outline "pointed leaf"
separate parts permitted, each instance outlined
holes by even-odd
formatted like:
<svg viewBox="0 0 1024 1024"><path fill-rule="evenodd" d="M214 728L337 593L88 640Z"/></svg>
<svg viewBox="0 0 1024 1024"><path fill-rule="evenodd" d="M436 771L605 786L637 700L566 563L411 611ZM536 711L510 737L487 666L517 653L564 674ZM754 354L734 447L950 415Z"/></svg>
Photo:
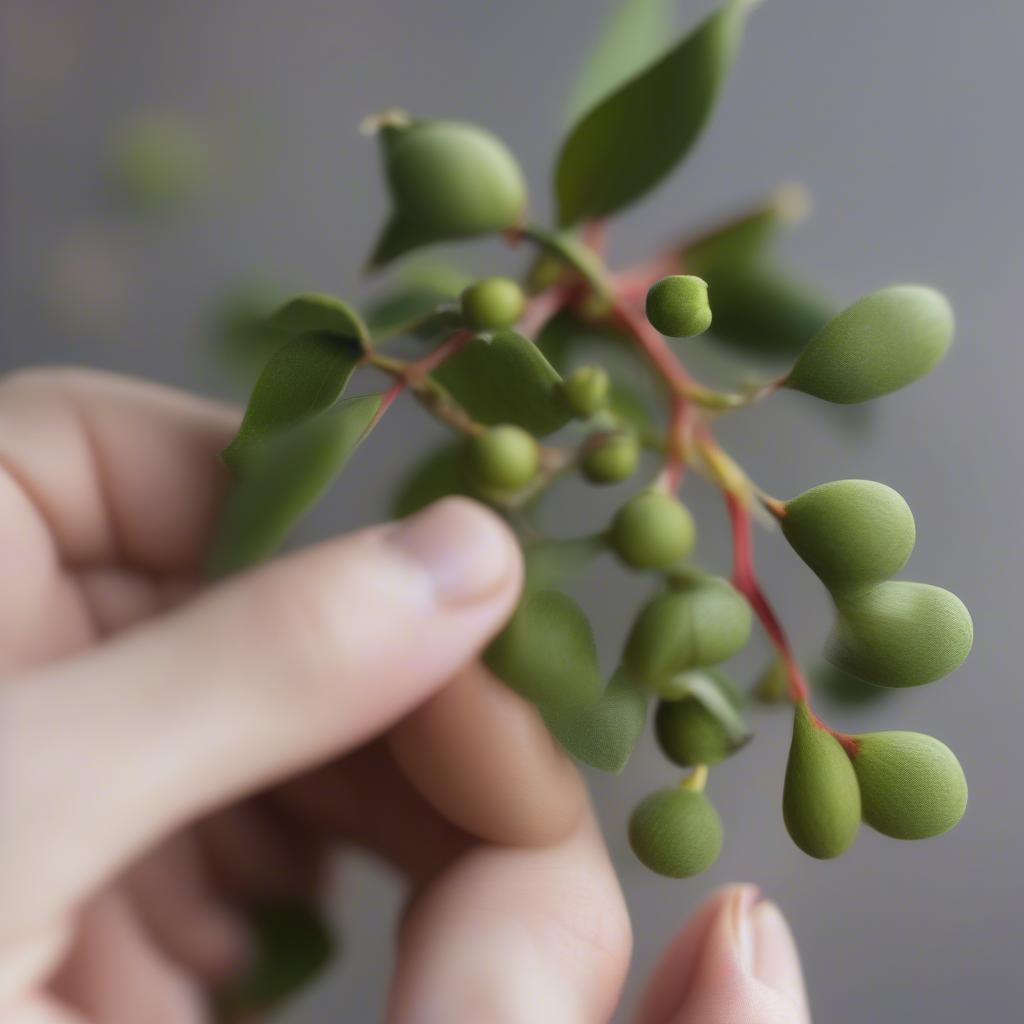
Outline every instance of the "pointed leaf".
<svg viewBox="0 0 1024 1024"><path fill-rule="evenodd" d="M321 331L295 336L268 361L254 388L238 433L222 455L231 467L237 469L249 448L263 438L328 408L337 400L362 357L363 350L355 339Z"/></svg>
<svg viewBox="0 0 1024 1024"><path fill-rule="evenodd" d="M367 273L379 269L396 259L420 247L443 239L436 237L424 228L404 221L398 214L392 214L379 236L366 266Z"/></svg>
<svg viewBox="0 0 1024 1024"><path fill-rule="evenodd" d="M561 226L570 226L582 220L606 216L634 202L661 181L688 152L707 123L735 56L749 4L748 0L729 0L663 57L597 105L574 128L562 148L556 168L556 194Z"/></svg>
<svg viewBox="0 0 1024 1024"><path fill-rule="evenodd" d="M304 293L286 302L267 318L267 328L280 330L290 338L312 332L321 332L357 342L360 348L368 347L369 335L365 325L355 311L343 301L333 296L321 293Z"/></svg>
<svg viewBox="0 0 1024 1024"><path fill-rule="evenodd" d="M563 427L572 417L560 394L561 377L532 342L512 331L500 331L489 337L476 337L448 359L434 372L434 376L466 410L472 417L488 425L515 424L541 437Z"/></svg>
<svg viewBox="0 0 1024 1024"><path fill-rule="evenodd" d="M704 708L720 725L733 749L738 749L748 742L752 734L735 700L731 698L710 672L692 671L685 674L685 688L688 695L697 699Z"/></svg>
<svg viewBox="0 0 1024 1024"><path fill-rule="evenodd" d="M380 406L380 395L366 395L344 401L336 408L305 419L292 426L267 435L247 446L236 470L236 480L228 496L208 564L208 573L216 578L237 571L270 556L286 538L287 534L339 473L368 432Z"/></svg>
<svg viewBox="0 0 1024 1024"><path fill-rule="evenodd" d="M673 0L618 0L606 18L600 37L580 71L568 101L568 118L571 123L654 61L666 49L666 41L671 39L675 21Z"/></svg>
<svg viewBox="0 0 1024 1024"><path fill-rule="evenodd" d="M597 769L614 774L620 773L626 765L643 731L646 719L649 694L633 683L625 672L620 668L597 700L585 706L560 712L546 712L544 716L549 729L564 748L576 759Z"/></svg>
<svg viewBox="0 0 1024 1024"><path fill-rule="evenodd" d="M588 704L597 699L603 686L591 627L583 611L573 599L557 591L545 590L527 594L503 632L492 642L485 655L486 664L511 688L547 712L561 712Z"/></svg>
<svg viewBox="0 0 1024 1024"><path fill-rule="evenodd" d="M408 268L401 280L394 288L377 298L369 307L366 313L367 326L377 341L402 334L418 332L423 321L431 316L440 304L456 299L464 288L474 281L472 277L459 269L442 263L425 263Z"/></svg>

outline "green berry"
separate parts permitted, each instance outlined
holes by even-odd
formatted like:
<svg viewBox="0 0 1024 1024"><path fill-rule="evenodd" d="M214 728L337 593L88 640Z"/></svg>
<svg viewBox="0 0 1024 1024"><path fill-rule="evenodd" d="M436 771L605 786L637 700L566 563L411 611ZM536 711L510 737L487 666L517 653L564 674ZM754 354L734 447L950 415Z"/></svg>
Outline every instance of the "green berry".
<svg viewBox="0 0 1024 1024"><path fill-rule="evenodd" d="M710 577L701 580L675 584L651 600L640 612L631 629L624 651L624 663L638 681L653 691L672 699L673 677L692 668L717 664L737 653L749 639L752 623L751 611L745 599L725 579Z"/></svg>
<svg viewBox="0 0 1024 1024"><path fill-rule="evenodd" d="M858 751L852 762L860 786L864 821L879 832L898 839L921 839L941 834L957 824L965 811L968 795L967 784L959 761L947 746L931 736L906 731L888 731L855 736Z"/></svg>
<svg viewBox="0 0 1024 1024"><path fill-rule="evenodd" d="M471 440L469 448L470 470L475 481L484 487L504 491L518 490L531 482L537 474L539 456L537 444L533 437L522 429L513 425L498 425Z"/></svg>
<svg viewBox="0 0 1024 1024"><path fill-rule="evenodd" d="M931 288L915 284L883 288L860 299L828 323L808 344L798 359L786 382L786 386L831 402L846 404L867 401L907 386L931 370L947 352L954 333L953 313L945 296Z"/></svg>
<svg viewBox="0 0 1024 1024"><path fill-rule="evenodd" d="M841 669L868 682L887 687L907 687L925 684L946 676L961 664L971 649L973 638L973 623L968 610L954 594L929 584L905 581L887 581L874 586L837 595L837 623L828 654L829 660Z"/></svg>
<svg viewBox="0 0 1024 1024"><path fill-rule="evenodd" d="M390 130L386 137L387 173L396 211L404 221L436 237L459 238L505 230L518 223L526 203L526 186L517 161L501 140L487 130L471 124L444 120L426 120Z"/></svg>
<svg viewBox="0 0 1024 1024"><path fill-rule="evenodd" d="M564 381L562 387L564 400L575 416L580 419L588 419L604 409L608 405L611 383L608 373L602 367L592 366L584 366L573 371Z"/></svg>
<svg viewBox="0 0 1024 1024"><path fill-rule="evenodd" d="M863 480L841 480L814 487L788 502L782 524L783 533L796 552L829 588L848 587L879 582L889 578L901 569L909 557L915 543L915 522L910 508L897 492L884 484Z"/></svg>
<svg viewBox="0 0 1024 1024"><path fill-rule="evenodd" d="M648 290L646 298L646 314L649 321L656 330L667 337L682 338L696 336L708 330L712 321L712 314L708 299L708 289L705 280L692 275L672 275L664 278L657 282Z"/></svg>
<svg viewBox="0 0 1024 1024"><path fill-rule="evenodd" d="M640 454L640 445L635 435L630 431L623 431L603 438L598 442L589 446L581 461L581 469L586 479L595 484L612 484L624 481L634 473L638 465Z"/></svg>
<svg viewBox="0 0 1024 1024"><path fill-rule="evenodd" d="M796 706L792 739L784 784L783 811L786 828L796 845L811 857L829 859L844 853L856 836L861 818L861 797L856 774L846 751L836 738L814 719L805 703Z"/></svg>
<svg viewBox="0 0 1024 1024"><path fill-rule="evenodd" d="M655 730L659 747L668 759L680 766L710 765L722 761L744 744L733 741L721 722L698 697L688 694L677 700L660 700L655 718ZM705 670L701 673L714 684L724 699L738 711L743 703L743 696L734 684L723 673ZM675 678L684 684L687 677L696 673L685 673Z"/></svg>
<svg viewBox="0 0 1024 1024"><path fill-rule="evenodd" d="M461 295L461 310L464 321L473 329L483 331L504 329L513 326L522 316L525 305L524 295L518 283L508 278L500 277L489 277L476 282L465 289Z"/></svg>
<svg viewBox="0 0 1024 1024"><path fill-rule="evenodd" d="M642 569L663 569L687 556L692 549L695 539L695 527L689 511L674 497L653 490L644 492L631 499L617 513L611 526L611 543L617 554L627 565Z"/></svg>
<svg viewBox="0 0 1024 1024"><path fill-rule="evenodd" d="M666 787L651 794L636 807L629 822L629 841L634 852L644 865L659 874L675 878L687 877L698 874L712 865L717 858L722 844L722 825L717 811L704 794L681 788Z"/></svg>

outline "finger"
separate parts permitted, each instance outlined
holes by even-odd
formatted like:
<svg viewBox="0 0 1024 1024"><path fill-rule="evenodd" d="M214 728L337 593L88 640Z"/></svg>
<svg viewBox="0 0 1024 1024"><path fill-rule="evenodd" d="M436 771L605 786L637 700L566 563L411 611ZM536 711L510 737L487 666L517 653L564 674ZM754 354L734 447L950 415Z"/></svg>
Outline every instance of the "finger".
<svg viewBox="0 0 1024 1024"><path fill-rule="evenodd" d="M306 550L206 592L195 601L68 662L53 665L0 690L0 834L5 835L5 863L0 878L1 929L15 930L56 914L172 829L244 793L251 792L368 740L408 712L476 654L509 614L517 596L521 571L517 546L501 522L475 504L453 498L399 524L375 528Z"/></svg>
<svg viewBox="0 0 1024 1024"><path fill-rule="evenodd" d="M228 478L216 454L224 447L238 423L238 413L226 407L157 385L114 375L79 369L53 368L23 371L0 380L0 472L14 481L48 530L61 565L78 567L123 562L157 573L196 571L203 557Z"/></svg>
<svg viewBox="0 0 1024 1024"><path fill-rule="evenodd" d="M424 1024L487 1021L532 1024L541 1018L566 1024L593 1024L609 1020L620 994L631 950L631 933L623 897L594 821L587 816L573 835L557 845L540 848L479 847L465 854L416 898L403 925L387 1020L393 1024Z"/></svg>
<svg viewBox="0 0 1024 1024"><path fill-rule="evenodd" d="M209 984L223 982L241 970L248 953L248 929L242 917L218 892L209 876L194 832L185 832L167 841L131 868L123 883L142 922L167 957Z"/></svg>
<svg viewBox="0 0 1024 1024"><path fill-rule="evenodd" d="M205 1016L201 994L187 976L167 960L153 945L123 894L111 891L98 898L83 911L78 940L68 959L55 978L52 987L56 995L87 1017L104 1024L202 1024Z"/></svg>
<svg viewBox="0 0 1024 1024"><path fill-rule="evenodd" d="M552 739L537 710L496 679L479 663L474 663L404 719L388 735L389 748L410 782L439 813L467 832L497 844L546 844L564 837L578 825L586 805L585 787L571 761Z"/></svg>
<svg viewBox="0 0 1024 1024"><path fill-rule="evenodd" d="M31 996L0 1008L0 1024L85 1024L84 1018L47 996Z"/></svg>
<svg viewBox="0 0 1024 1024"><path fill-rule="evenodd" d="M638 1024L800 1024L810 1023L798 954L792 936L778 908L771 902L758 902L758 891L752 886L733 886L716 893L673 941L654 974L637 1017Z"/></svg>

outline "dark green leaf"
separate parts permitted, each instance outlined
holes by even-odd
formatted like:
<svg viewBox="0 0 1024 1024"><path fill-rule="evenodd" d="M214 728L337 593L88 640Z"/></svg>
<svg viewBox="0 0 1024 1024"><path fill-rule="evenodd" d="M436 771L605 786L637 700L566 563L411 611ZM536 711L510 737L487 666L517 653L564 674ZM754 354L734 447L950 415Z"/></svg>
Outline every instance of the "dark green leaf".
<svg viewBox="0 0 1024 1024"><path fill-rule="evenodd" d="M403 221L396 212L390 218L379 236L366 266L367 273L376 270L417 248L440 240L424 228Z"/></svg>
<svg viewBox="0 0 1024 1024"><path fill-rule="evenodd" d="M399 486L393 502L393 510L396 517L403 517L413 514L437 500L450 495L465 495L470 493L465 473L465 453L463 444L447 442L414 465L410 474Z"/></svg>
<svg viewBox="0 0 1024 1024"><path fill-rule="evenodd" d="M367 324L375 339L379 340L405 333L418 332L424 320L431 315L439 304L456 299L464 288L474 279L459 269L439 263L428 263L407 268L398 284L371 304L366 314Z"/></svg>
<svg viewBox="0 0 1024 1024"><path fill-rule="evenodd" d="M606 216L630 204L650 190L667 175L695 143L710 116L736 52L749 4L748 0L729 0L662 58L597 105L575 127L564 144L557 163L555 182L560 224L568 227L582 220Z"/></svg>
<svg viewBox="0 0 1024 1024"><path fill-rule="evenodd" d="M756 262L717 266L693 271L707 280L713 317L711 331L718 338L750 352L769 357L793 357L829 322L835 311L834 306L817 291L769 264Z"/></svg>
<svg viewBox="0 0 1024 1024"><path fill-rule="evenodd" d="M571 123L654 61L665 49L672 36L675 21L673 0L617 0L607 17L599 39L579 73L568 103L568 119Z"/></svg>
<svg viewBox="0 0 1024 1024"><path fill-rule="evenodd" d="M620 668L597 700L585 706L566 710L545 712L544 716L549 729L567 751L579 761L601 770L615 774L621 773L644 730L649 694L634 684Z"/></svg>
<svg viewBox="0 0 1024 1024"><path fill-rule="evenodd" d="M330 407L342 393L363 354L357 341L339 335L319 331L295 337L281 348L268 362L255 385L238 433L224 453L225 460L236 469L254 443L271 434Z"/></svg>
<svg viewBox="0 0 1024 1024"><path fill-rule="evenodd" d="M532 342L512 331L500 331L490 337L482 336L475 338L442 364L434 373L434 377L474 418L486 424L515 424L539 436L549 434L565 425L572 416L560 394L561 377Z"/></svg>
<svg viewBox="0 0 1024 1024"><path fill-rule="evenodd" d="M371 426L380 406L380 395L368 395L345 400L334 409L307 418L290 427L272 433L247 446L236 468L236 478L226 502L208 564L209 575L219 577L245 568L273 554L296 523L342 469Z"/></svg>
<svg viewBox="0 0 1024 1024"><path fill-rule="evenodd" d="M691 671L684 674L686 694L697 699L708 713L718 722L734 750L748 742L752 734L738 706L735 694L727 691L719 679L712 672L702 671Z"/></svg>
<svg viewBox="0 0 1024 1024"><path fill-rule="evenodd" d="M546 590L527 594L503 632L492 642L485 655L486 664L511 688L546 712L559 712L591 703L600 695L603 682L598 666L596 650L590 624L578 604L566 595L556 591Z"/></svg>
<svg viewBox="0 0 1024 1024"><path fill-rule="evenodd" d="M245 973L231 989L218 995L216 1002L221 1020L230 1021L241 1015L268 1011L280 1005L309 984L330 962L334 954L335 945L328 924L318 911L303 905L270 905L250 911L250 924L253 949L251 963Z"/></svg>
<svg viewBox="0 0 1024 1024"><path fill-rule="evenodd" d="M528 545L524 551L526 587L530 591L550 589L563 583L580 573L592 560L606 549L606 541L603 535L560 540L541 540Z"/></svg>

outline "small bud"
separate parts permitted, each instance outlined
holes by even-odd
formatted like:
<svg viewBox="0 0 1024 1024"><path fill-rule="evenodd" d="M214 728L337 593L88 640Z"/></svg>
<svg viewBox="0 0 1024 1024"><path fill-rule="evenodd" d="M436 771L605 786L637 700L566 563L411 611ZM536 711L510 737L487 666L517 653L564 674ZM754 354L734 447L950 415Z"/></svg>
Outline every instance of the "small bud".
<svg viewBox="0 0 1024 1024"><path fill-rule="evenodd" d="M663 569L684 558L692 550L695 538L695 527L689 511L676 498L651 489L638 495L625 504L615 516L611 529L611 543L617 554L628 566L644 569Z"/></svg>
<svg viewBox="0 0 1024 1024"><path fill-rule="evenodd" d="M679 338L696 336L706 331L711 326L712 314L708 299L708 288L704 279L691 275L673 275L661 279L648 290L646 300L646 316L653 327L665 336Z"/></svg>
<svg viewBox="0 0 1024 1024"><path fill-rule="evenodd" d="M581 469L586 479L595 484L614 484L625 480L635 472L639 461L640 447L636 437L632 432L624 431L606 437L589 448L581 461Z"/></svg>
<svg viewBox="0 0 1024 1024"><path fill-rule="evenodd" d="M499 330L511 327L519 320L523 313L525 301L521 288L514 280L502 277L489 277L476 282L463 291L460 299L462 316L468 326L476 330Z"/></svg>
<svg viewBox="0 0 1024 1024"><path fill-rule="evenodd" d="M583 366L572 372L563 382L563 395L569 408L577 418L588 419L607 407L610 391L610 379L608 374L603 368L595 366Z"/></svg>
<svg viewBox="0 0 1024 1024"><path fill-rule="evenodd" d="M472 439L469 449L470 470L475 480L484 487L504 491L518 490L531 482L537 473L539 456L536 442L530 434L518 427L511 425L499 425Z"/></svg>

